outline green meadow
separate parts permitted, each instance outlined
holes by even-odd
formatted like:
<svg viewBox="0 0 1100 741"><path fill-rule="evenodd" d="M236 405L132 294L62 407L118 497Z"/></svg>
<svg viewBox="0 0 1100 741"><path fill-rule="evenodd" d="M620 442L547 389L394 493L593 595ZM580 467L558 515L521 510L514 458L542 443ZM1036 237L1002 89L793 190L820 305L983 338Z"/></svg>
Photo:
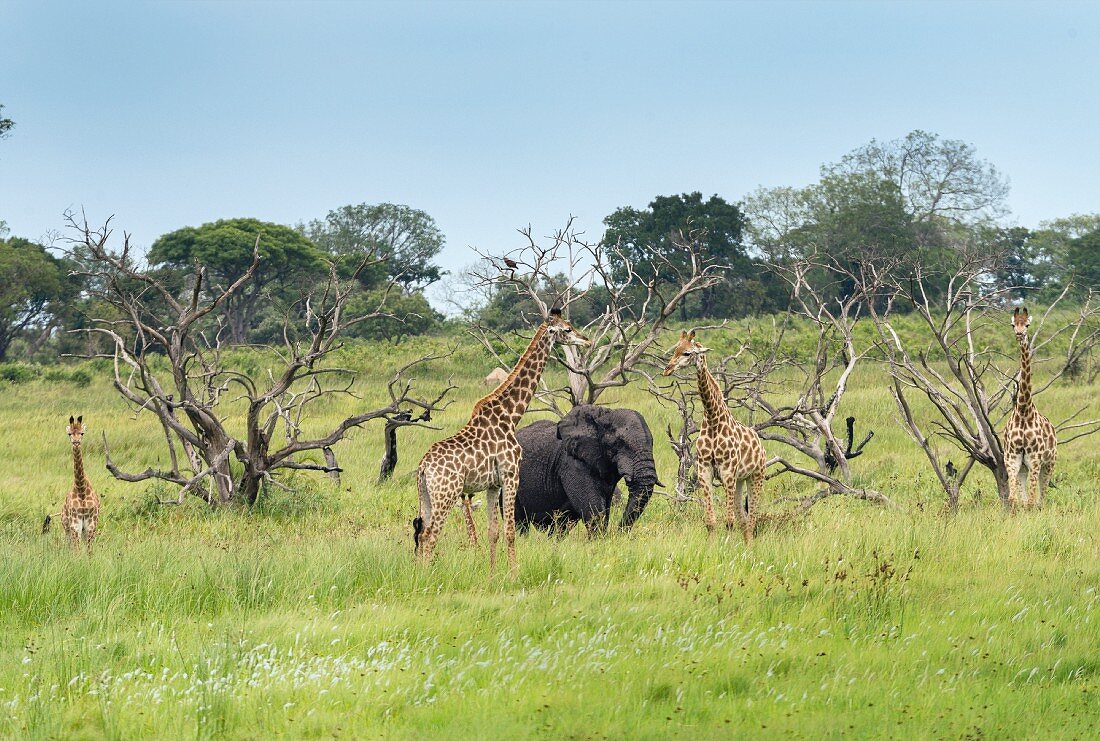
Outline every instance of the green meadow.
<svg viewBox="0 0 1100 741"><path fill-rule="evenodd" d="M956 738L1093 737L1100 718L1100 438L1085 438L1062 447L1046 509L1009 517L1002 513L991 477L979 471L967 482L957 515L944 513L943 496L922 453L900 427L882 368L870 361L857 372L838 416L854 415L876 438L852 465L858 484L880 490L899 504L893 510L841 497L825 500L803 517L766 522L750 551L737 535L707 538L699 505L656 496L634 530L589 542L581 527L560 541L535 533L518 537L519 574L489 573L487 546L467 547L459 511L452 514L431 566L414 563L410 521L418 509L412 472L426 446L463 425L492 364L467 338L445 337L350 347L332 361L359 369L355 397L336 397L315 407L314 431L382 400L392 368L428 350L459 348L417 380L430 393L451 377L459 388L435 429L400 430L401 458L392 481L376 484L382 441L381 426L365 426L336 446L343 482L303 473L283 480L293 491L265 490L255 511L212 511L196 498L179 507L156 503L175 494L168 486L115 482L104 469L104 432L114 460L131 472L165 461L162 434L149 413L134 415L110 385L108 366L93 362L0 388L0 738L358 738L385 737L724 738L742 736ZM73 476L65 426L70 413L86 420L85 467L104 504L99 537L93 557L71 554L61 533L39 534L43 515L57 511ZM640 409L654 430L659 475L671 487L676 465L663 431L674 415L636 384L610 392L600 401ZM1060 382L1038 397L1039 409L1057 422L1100 396L1100 386ZM813 493L811 482L784 475L767 483L762 510L775 514L791 508L782 498ZM718 353L754 328L743 322L710 338ZM250 373L263 373L264 357L241 354ZM476 513L484 534L484 504Z"/></svg>

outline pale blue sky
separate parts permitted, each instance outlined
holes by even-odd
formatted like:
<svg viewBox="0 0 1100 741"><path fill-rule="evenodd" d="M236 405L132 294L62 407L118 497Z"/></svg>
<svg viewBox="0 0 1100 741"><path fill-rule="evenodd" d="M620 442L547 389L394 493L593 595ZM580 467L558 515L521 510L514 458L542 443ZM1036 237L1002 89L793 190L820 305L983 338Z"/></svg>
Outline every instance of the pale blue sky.
<svg viewBox="0 0 1100 741"><path fill-rule="evenodd" d="M469 244L500 252L518 245L517 226L548 234L572 213L591 236L601 233L601 219L619 205L643 206L655 195L698 190L736 201L759 185L804 185L814 180L819 166L872 139L892 139L918 128L970 142L1011 179L1014 219L1023 224L1100 208L1100 3L241 3L61 3L0 1L0 101L18 126L0 146L0 216L16 234L33 238L60 227L66 207L83 207L97 221L110 214L145 247L164 231L226 217L249 216L286 223L318 217L345 203L390 201L420 207L435 217L449 240L441 262L452 271L471 262Z"/></svg>

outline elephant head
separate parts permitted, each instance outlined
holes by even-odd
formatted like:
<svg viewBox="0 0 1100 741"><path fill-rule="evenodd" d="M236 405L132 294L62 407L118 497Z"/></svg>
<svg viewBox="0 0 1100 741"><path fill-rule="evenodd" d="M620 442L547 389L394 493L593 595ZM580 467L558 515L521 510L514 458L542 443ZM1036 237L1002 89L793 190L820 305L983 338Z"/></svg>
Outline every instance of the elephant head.
<svg viewBox="0 0 1100 741"><path fill-rule="evenodd" d="M625 480L629 494L621 523L622 528L630 528L644 510L658 481L653 456L653 437L645 420L636 410L616 409L591 405L578 405L558 423L557 434L567 454L582 462L612 489L620 479Z"/></svg>

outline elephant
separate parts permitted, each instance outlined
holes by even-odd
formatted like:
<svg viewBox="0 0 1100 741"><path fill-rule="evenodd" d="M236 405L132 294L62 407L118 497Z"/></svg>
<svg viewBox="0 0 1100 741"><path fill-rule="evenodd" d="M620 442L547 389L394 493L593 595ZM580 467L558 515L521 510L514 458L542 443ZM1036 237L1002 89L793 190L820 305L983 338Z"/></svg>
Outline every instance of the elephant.
<svg viewBox="0 0 1100 741"><path fill-rule="evenodd" d="M643 512L658 481L653 456L653 437L642 415L632 409L616 409L594 405L577 405L559 423L542 419L517 431L517 439L523 451L516 508L516 526L522 533L531 525L557 535L564 534L579 521L583 521L590 537L607 531L611 503L618 481L625 479L629 494L620 526L628 530Z"/></svg>

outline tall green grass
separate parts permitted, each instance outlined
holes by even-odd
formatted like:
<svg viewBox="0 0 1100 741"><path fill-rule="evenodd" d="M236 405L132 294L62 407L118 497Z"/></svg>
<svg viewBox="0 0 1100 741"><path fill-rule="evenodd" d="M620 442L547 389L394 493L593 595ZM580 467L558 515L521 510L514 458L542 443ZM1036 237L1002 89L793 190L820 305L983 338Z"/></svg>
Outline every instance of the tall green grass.
<svg viewBox="0 0 1100 741"><path fill-rule="evenodd" d="M559 541L535 533L519 538L519 576L489 575L486 548L468 548L456 513L429 568L414 563L409 522L417 506L411 471L428 444L462 425L492 363L467 346L418 382L434 388L452 373L460 387L454 406L438 420L445 430L401 430L401 462L392 482L375 484L382 439L379 428L359 430L335 450L345 471L342 486L305 474L290 480L295 492L266 491L256 512L209 512L197 499L177 508L154 504L170 491L112 481L103 468L101 431L107 432L115 462L135 470L165 458L152 418L127 412L98 366L88 366L92 384L36 378L0 390L0 736L35 738L204 738L424 736L713 737L740 735L975 737L1035 736L1090 737L1100 716L1100 559L1097 443L1088 438L1063 448L1047 509L1010 518L1000 512L990 478L978 474L964 492L962 511L949 518L921 454L898 427L883 375L870 364L857 375L842 408L878 434L854 468L860 483L884 491L902 506L892 511L838 498L817 506L803 520L768 523L751 551L735 536L706 538L698 508L656 497L634 531L590 542L578 531ZM72 555L59 534L39 535L41 516L57 508L72 476L64 425L70 413L82 413L92 428L86 440L87 469L105 504L100 538L93 558ZM421 352L422 346L351 347L340 361L363 369L358 396L318 405L317 429L382 397L386 368ZM643 410L656 434L659 471L668 483L675 465L661 433L670 415L633 385L606 399ZM1060 383L1038 399L1050 417L1066 416L1099 390ZM785 476L768 482L764 502L774 512L779 496L809 493L809 484Z"/></svg>

